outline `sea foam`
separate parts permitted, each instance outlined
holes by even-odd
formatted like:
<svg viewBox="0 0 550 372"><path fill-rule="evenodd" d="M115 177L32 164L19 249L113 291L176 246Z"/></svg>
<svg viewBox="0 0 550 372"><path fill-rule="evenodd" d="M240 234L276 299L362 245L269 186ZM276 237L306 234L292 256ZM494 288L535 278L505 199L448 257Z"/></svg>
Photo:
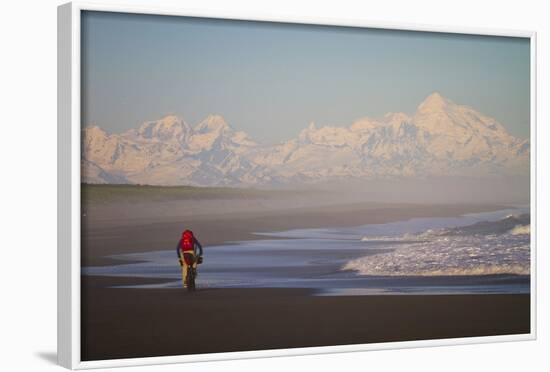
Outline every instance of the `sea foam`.
<svg viewBox="0 0 550 372"><path fill-rule="evenodd" d="M510 234L515 235L519 235L530 234L530 225L519 225L510 230Z"/></svg>
<svg viewBox="0 0 550 372"><path fill-rule="evenodd" d="M352 270L362 275L387 276L444 276L507 274L530 275L530 225L518 225L506 232L501 233L503 225L511 223L508 217L490 224L486 223L472 225L472 228L429 230L412 236L408 234L397 237L364 237L360 239L366 244L376 240L396 243L390 251L355 259L348 262L341 268L345 270Z"/></svg>

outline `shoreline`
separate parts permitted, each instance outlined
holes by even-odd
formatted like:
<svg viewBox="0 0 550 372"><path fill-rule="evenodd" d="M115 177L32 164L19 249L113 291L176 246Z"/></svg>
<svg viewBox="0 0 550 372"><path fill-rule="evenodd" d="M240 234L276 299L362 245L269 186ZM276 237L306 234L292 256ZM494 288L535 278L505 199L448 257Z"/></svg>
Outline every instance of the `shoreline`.
<svg viewBox="0 0 550 372"><path fill-rule="evenodd" d="M316 296L311 289L289 288L203 288L191 294L181 288L112 288L131 284L166 283L167 279L124 277L102 277L81 275L81 360L91 360L197 354L237 351L359 344L382 342L519 334L530 333L530 294L409 294L350 296ZM174 249L183 226L191 226L207 250L209 245L233 240L262 239L250 232L272 231L325 226L357 226L372 223L383 223L419 217L444 217L502 209L506 206L440 205L407 205L375 206L358 205L353 207L321 207L316 209L244 213L232 215L212 215L207 218L195 219L188 217L162 222L151 218L145 223L122 226L94 226L82 235L82 266L118 265L122 262L104 257L109 255ZM193 333L193 343L181 342L186 332ZM194 321L184 322L185 314L197 314Z"/></svg>
<svg viewBox="0 0 550 372"><path fill-rule="evenodd" d="M454 217L471 213L488 212L511 208L503 205L436 204L432 205L416 204L393 204L362 203L355 205L324 206L312 208L226 213L197 216L172 217L165 221L160 221L153 217L143 216L139 223L127 225L112 225L98 222L97 218L83 217L82 228L81 266L100 266L117 264L116 260L106 257L112 255L174 249L183 229L188 228L193 230L203 246L226 244L235 241L262 240L269 238L256 234L295 229L334 227L349 227L394 222L413 218L432 217Z"/></svg>

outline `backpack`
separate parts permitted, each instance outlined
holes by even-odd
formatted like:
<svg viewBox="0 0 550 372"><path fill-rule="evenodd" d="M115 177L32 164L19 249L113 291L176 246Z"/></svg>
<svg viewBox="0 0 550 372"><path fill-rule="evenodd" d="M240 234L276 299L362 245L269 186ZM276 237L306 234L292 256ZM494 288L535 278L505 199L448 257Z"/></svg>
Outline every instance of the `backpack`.
<svg viewBox="0 0 550 372"><path fill-rule="evenodd" d="M185 230L182 235L182 238L180 242L182 252L183 251L194 251L194 236L192 231L190 230Z"/></svg>

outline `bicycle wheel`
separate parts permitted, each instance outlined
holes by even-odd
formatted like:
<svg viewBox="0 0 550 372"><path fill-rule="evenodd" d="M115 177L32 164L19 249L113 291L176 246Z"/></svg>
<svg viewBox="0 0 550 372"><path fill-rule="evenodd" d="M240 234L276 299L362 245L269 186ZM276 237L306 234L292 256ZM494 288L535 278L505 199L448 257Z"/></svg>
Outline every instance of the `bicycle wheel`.
<svg viewBox="0 0 550 372"><path fill-rule="evenodd" d="M187 288L190 292L195 290L195 280L194 269L193 271L190 267L187 273Z"/></svg>

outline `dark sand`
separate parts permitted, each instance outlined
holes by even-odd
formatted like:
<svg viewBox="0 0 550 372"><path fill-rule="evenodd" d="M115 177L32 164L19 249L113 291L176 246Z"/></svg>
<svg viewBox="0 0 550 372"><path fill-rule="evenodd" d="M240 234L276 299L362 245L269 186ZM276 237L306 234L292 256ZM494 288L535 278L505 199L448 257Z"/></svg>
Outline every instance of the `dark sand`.
<svg viewBox="0 0 550 372"><path fill-rule="evenodd" d="M109 285L136 283L134 279L86 278L83 299L82 347L82 360L89 360L176 355L253 350L356 344L367 343L530 333L530 310L529 295L506 295L360 296L324 297L310 296L308 290L290 289L207 289L192 293L176 289L128 289L104 288Z"/></svg>
<svg viewBox="0 0 550 372"><path fill-rule="evenodd" d="M408 295L319 297L304 289L203 289L190 294L181 289L120 289L111 286L163 282L163 280L82 276L82 325L82 360L110 359L269 349L337 345L530 333L530 295ZM82 262L83 266L113 264L107 255L174 248L182 228L191 227L205 246L231 240L258 239L251 232L274 231L294 228L348 226L386 222L424 216L452 216L504 208L496 206L441 205L437 206L393 205L383 206L374 204L352 206L265 212L226 213L193 218L189 216L161 221L142 217L135 222L122 225L95 222L90 218L83 219ZM185 337L192 335L192 342Z"/></svg>

